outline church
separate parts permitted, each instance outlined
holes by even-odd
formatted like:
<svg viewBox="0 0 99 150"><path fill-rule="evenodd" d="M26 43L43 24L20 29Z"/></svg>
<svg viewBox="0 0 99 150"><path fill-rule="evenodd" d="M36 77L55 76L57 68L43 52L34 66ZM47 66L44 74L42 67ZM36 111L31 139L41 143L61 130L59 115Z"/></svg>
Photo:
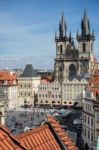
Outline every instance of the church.
<svg viewBox="0 0 99 150"><path fill-rule="evenodd" d="M77 29L76 40L77 46L75 43L75 37L72 37L72 34L67 35L67 26L63 12L59 24L59 34L55 33L56 52L56 56L54 65L54 69L55 81L51 82L47 81L42 81L38 92L38 104L41 105L51 105L49 106L57 105L55 106L60 105L64 106L73 105L77 102L80 106L82 106L83 92L85 88L88 83L88 79L93 75L95 70L98 69L98 63L94 55L94 44L95 38L94 31L91 31L91 28L89 18L88 18L86 10L85 9L83 17L81 21L81 29L80 33Z"/></svg>

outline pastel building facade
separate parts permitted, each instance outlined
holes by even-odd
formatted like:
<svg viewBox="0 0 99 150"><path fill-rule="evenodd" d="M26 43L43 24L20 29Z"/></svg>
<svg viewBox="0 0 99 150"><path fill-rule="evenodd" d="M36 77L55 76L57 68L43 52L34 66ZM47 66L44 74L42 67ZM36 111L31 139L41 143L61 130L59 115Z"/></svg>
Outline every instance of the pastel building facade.
<svg viewBox="0 0 99 150"><path fill-rule="evenodd" d="M25 105L23 104L30 105L34 105L34 104L36 100L36 98L35 100L37 94L40 83L41 77L37 76L36 72L31 64L27 64L23 72L19 78L18 77L19 85L19 90L20 100L20 104L18 105Z"/></svg>
<svg viewBox="0 0 99 150"><path fill-rule="evenodd" d="M7 105L9 108L13 108L17 106L18 102L19 93L18 92L18 85L19 87L18 82L16 75L11 72L4 71L0 71L0 86L1 90L5 93L7 101Z"/></svg>

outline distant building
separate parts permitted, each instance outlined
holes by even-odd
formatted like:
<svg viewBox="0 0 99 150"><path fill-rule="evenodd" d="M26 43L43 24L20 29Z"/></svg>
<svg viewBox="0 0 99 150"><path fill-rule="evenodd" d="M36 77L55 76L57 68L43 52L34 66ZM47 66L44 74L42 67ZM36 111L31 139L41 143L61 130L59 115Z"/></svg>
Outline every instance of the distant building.
<svg viewBox="0 0 99 150"><path fill-rule="evenodd" d="M68 79L63 82L62 83L62 93L61 91L62 95L62 105L72 106L76 104L74 103L78 103L80 107L81 105L82 107L83 101L82 102L83 96L83 91L88 83L87 79L79 77L77 77L72 80L70 80Z"/></svg>
<svg viewBox="0 0 99 150"><path fill-rule="evenodd" d="M37 73L31 64L27 64L23 72L19 78L18 79L19 83L19 87L20 101L20 105L26 104L27 105L34 105L34 104L36 100L36 95L38 91L38 88L40 84L41 77L38 76Z"/></svg>
<svg viewBox="0 0 99 150"><path fill-rule="evenodd" d="M87 144L90 150L96 150L98 135L99 137L99 74L96 74L94 75L90 78L89 83L84 92L83 107L83 139L85 144Z"/></svg>
<svg viewBox="0 0 99 150"><path fill-rule="evenodd" d="M7 104L7 97L5 93L0 89L0 124L4 125L5 123L5 112Z"/></svg>
<svg viewBox="0 0 99 150"><path fill-rule="evenodd" d="M17 102L19 101L17 101L18 99L19 94L18 91L18 81L16 75L11 72L4 71L0 71L0 88L6 95L7 100L7 104L9 108L13 108L17 106Z"/></svg>
<svg viewBox="0 0 99 150"><path fill-rule="evenodd" d="M41 77L42 78L44 78L48 76L53 76L53 71L51 70L39 69L34 69L37 71L37 75Z"/></svg>
<svg viewBox="0 0 99 150"><path fill-rule="evenodd" d="M47 106L60 106L62 102L61 101L61 86L59 82L55 81L51 82L50 80L50 83L48 79L42 79L40 83L39 89L38 92L38 104L37 102L38 105Z"/></svg>

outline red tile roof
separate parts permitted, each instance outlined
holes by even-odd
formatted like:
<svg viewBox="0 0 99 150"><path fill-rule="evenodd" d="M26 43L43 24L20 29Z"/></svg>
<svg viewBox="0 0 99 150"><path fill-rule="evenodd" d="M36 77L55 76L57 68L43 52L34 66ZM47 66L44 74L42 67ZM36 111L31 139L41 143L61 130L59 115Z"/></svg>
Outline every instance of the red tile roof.
<svg viewBox="0 0 99 150"><path fill-rule="evenodd" d="M39 129L34 129L28 132L22 134L18 136L18 138L25 147L29 150L33 149L38 150L62 150L60 149L65 150L78 150L78 148L76 146L71 140L65 132L61 127L59 124L58 120L57 122L53 117L48 117L48 121L46 122L45 123L43 126L38 128Z"/></svg>
<svg viewBox="0 0 99 150"><path fill-rule="evenodd" d="M29 150L33 149L38 150L48 150L46 149L50 150L54 149L55 150L61 150L59 145L56 140L54 136L49 129L49 126L45 124L44 126L43 124L43 126L32 130L28 132L22 134L18 136L18 138L25 147Z"/></svg>
<svg viewBox="0 0 99 150"><path fill-rule="evenodd" d="M4 128L4 127L0 125L0 150L78 150L78 149L65 132L61 127L59 124L58 120L57 122L53 117L48 117L48 120L40 127L33 129L32 130L19 135L15 137L11 135L11 133Z"/></svg>
<svg viewBox="0 0 99 150"><path fill-rule="evenodd" d="M86 89L91 91L93 94L95 98L98 94L99 96L99 73L98 73L96 74L95 74L90 78L88 86L87 85ZM97 69L97 71L98 71L98 70Z"/></svg>
<svg viewBox="0 0 99 150"><path fill-rule="evenodd" d="M0 85L4 85L4 83L3 82L3 81L7 81L7 84L5 84L6 85L10 85L8 86L13 85L13 81L16 81L17 84L17 78L15 74L10 72L4 71L0 71Z"/></svg>
<svg viewBox="0 0 99 150"><path fill-rule="evenodd" d="M0 126L0 150L25 150L27 149L23 146L22 145L14 136L12 136L10 132L1 125Z"/></svg>
<svg viewBox="0 0 99 150"><path fill-rule="evenodd" d="M58 121L55 120L57 119L54 119L54 118L50 116L49 118L48 116L48 122L50 122L52 126L60 138L66 146L67 148L67 150L78 150L78 149L74 143L72 141L70 137L69 139L69 137L66 133L62 128L61 125L60 126Z"/></svg>

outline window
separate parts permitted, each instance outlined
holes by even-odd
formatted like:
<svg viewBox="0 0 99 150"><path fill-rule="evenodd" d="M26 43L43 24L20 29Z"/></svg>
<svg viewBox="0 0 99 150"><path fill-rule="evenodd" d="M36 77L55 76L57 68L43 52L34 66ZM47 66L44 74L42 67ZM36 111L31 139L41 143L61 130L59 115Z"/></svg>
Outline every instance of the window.
<svg viewBox="0 0 99 150"><path fill-rule="evenodd" d="M93 141L93 133L91 133L91 141Z"/></svg>
<svg viewBox="0 0 99 150"><path fill-rule="evenodd" d="M62 53L63 48L61 44L60 46L60 52L62 55Z"/></svg>
<svg viewBox="0 0 99 150"><path fill-rule="evenodd" d="M52 98L54 98L54 95L52 95Z"/></svg>
<svg viewBox="0 0 99 150"><path fill-rule="evenodd" d="M91 43L91 51L93 51L93 43Z"/></svg>
<svg viewBox="0 0 99 150"><path fill-rule="evenodd" d="M55 97L57 98L57 94Z"/></svg>
<svg viewBox="0 0 99 150"><path fill-rule="evenodd" d="M85 116L85 123L86 121L86 114Z"/></svg>
<svg viewBox="0 0 99 150"><path fill-rule="evenodd" d="M91 119L91 126L93 126L93 119Z"/></svg>
<svg viewBox="0 0 99 150"><path fill-rule="evenodd" d="M90 132L88 130L88 139L90 139Z"/></svg>
<svg viewBox="0 0 99 150"><path fill-rule="evenodd" d="M90 118L88 116L88 126L90 123Z"/></svg>
<svg viewBox="0 0 99 150"><path fill-rule="evenodd" d="M83 52L87 51L86 50L86 46L84 42L83 44Z"/></svg>
<svg viewBox="0 0 99 150"><path fill-rule="evenodd" d="M97 114L96 121L98 124L99 122L99 114Z"/></svg>
<svg viewBox="0 0 99 150"><path fill-rule="evenodd" d="M85 130L85 138L86 136L86 128Z"/></svg>

